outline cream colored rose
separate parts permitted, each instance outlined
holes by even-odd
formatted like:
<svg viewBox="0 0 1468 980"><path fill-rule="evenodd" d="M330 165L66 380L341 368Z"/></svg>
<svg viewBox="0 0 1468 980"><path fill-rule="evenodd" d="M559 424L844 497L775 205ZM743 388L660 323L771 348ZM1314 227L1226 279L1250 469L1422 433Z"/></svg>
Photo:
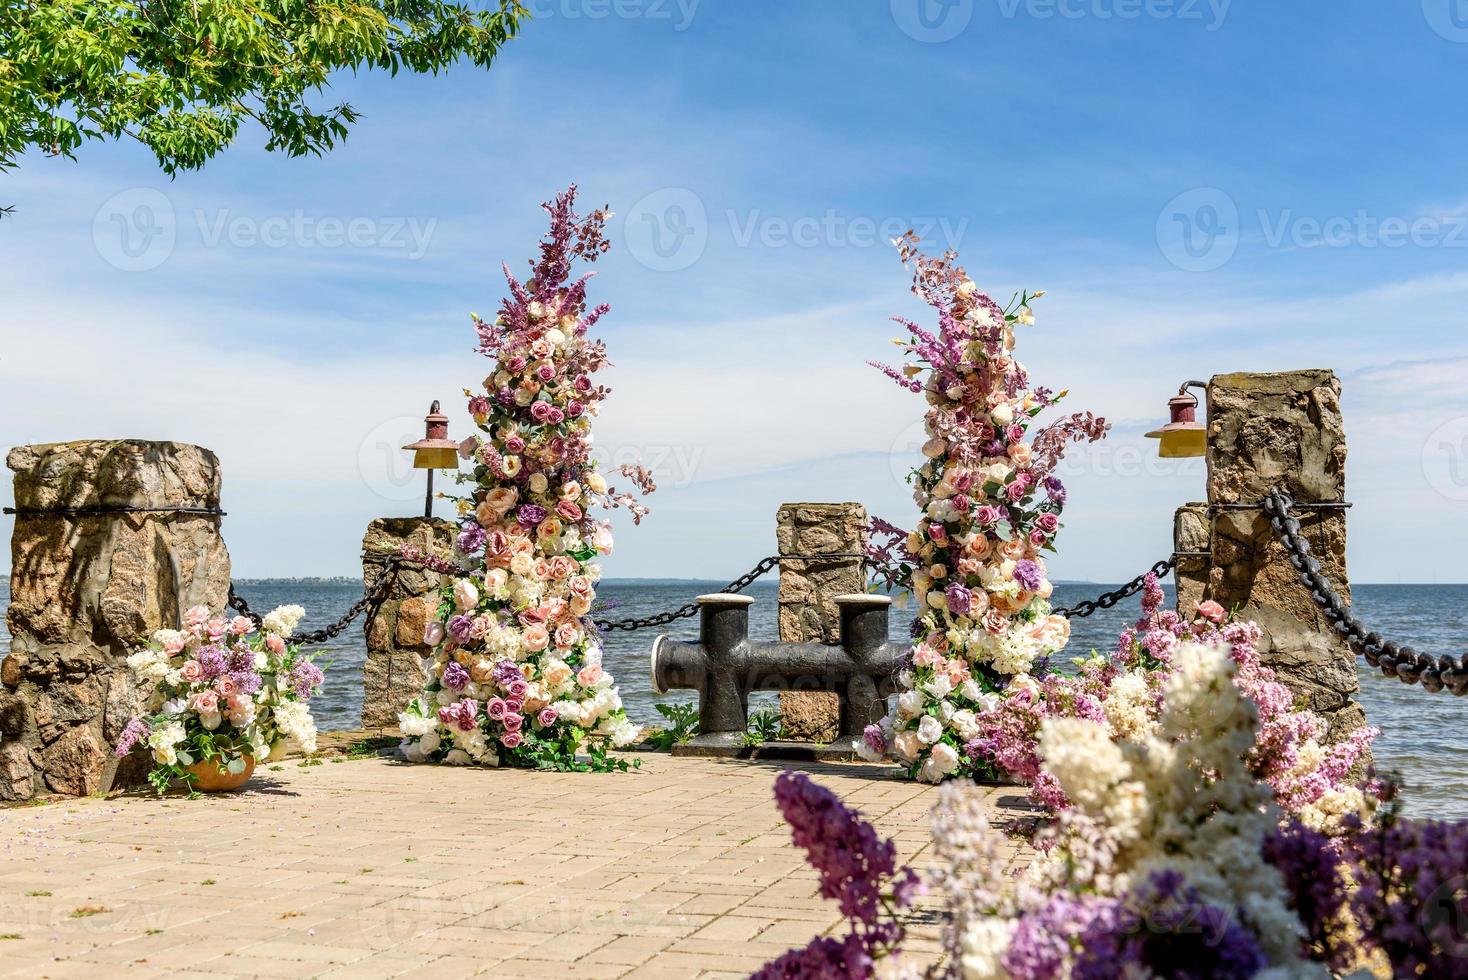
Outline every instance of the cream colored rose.
<svg viewBox="0 0 1468 980"><path fill-rule="evenodd" d="M599 494L603 494L607 492L608 486L604 477L599 472L593 472L585 477L586 486L594 493Z"/></svg>

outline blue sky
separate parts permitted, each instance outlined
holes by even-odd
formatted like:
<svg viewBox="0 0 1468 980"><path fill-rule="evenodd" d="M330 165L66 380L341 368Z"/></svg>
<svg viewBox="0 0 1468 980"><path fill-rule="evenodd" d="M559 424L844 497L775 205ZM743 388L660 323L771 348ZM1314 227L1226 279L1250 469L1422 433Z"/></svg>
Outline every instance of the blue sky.
<svg viewBox="0 0 1468 980"><path fill-rule="evenodd" d="M1035 377L1116 423L1112 439L1066 465L1073 496L1055 575L1115 582L1169 552L1172 508L1204 494L1201 463L1161 463L1143 438L1179 381L1229 371L1333 367L1342 377L1350 439L1351 567L1357 581L1468 581L1468 334L1468 131L1456 125L1468 52L1468 12L1455 0L1278 4L1176 0L538 0L534 19L488 74L465 66L438 77L340 76L326 99L351 101L364 115L344 146L320 160L265 154L254 131L201 172L168 180L140 146L91 144L76 163L29 155L0 184L17 213L0 223L0 443L125 436L193 441L218 451L225 467L226 534L239 576L352 573L369 519L413 512L422 493L392 447L417 436L428 401L442 397L465 434L459 391L485 375L466 313L497 306L501 260L522 267L543 225L537 203L571 180L618 213L593 295L614 305L602 328L616 364L597 442L608 461L649 461L663 483L642 528L622 528L609 575L731 578L774 549L774 511L783 500L855 500L901 524L914 509L898 477L911 457L920 406L863 364L888 357L892 314L921 314L886 237L912 224L961 251L970 273L1001 300L1020 287L1049 289L1019 351Z"/></svg>

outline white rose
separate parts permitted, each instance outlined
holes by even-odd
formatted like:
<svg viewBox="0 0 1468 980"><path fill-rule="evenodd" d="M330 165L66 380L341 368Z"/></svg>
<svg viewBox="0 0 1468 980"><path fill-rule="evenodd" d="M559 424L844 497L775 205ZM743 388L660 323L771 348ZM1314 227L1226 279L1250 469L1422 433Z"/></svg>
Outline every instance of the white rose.
<svg viewBox="0 0 1468 980"><path fill-rule="evenodd" d="M959 766L959 756L956 750L950 745L942 741L933 746L929 759L938 769L941 774L947 775L956 771Z"/></svg>
<svg viewBox="0 0 1468 980"><path fill-rule="evenodd" d="M963 697L971 701L979 701L982 695L982 691L978 683L971 678L964 681L960 687L960 692Z"/></svg>
<svg viewBox="0 0 1468 980"><path fill-rule="evenodd" d="M898 706L900 714L904 717L913 717L922 711L924 700L922 692L914 690L907 690L898 696Z"/></svg>
<svg viewBox="0 0 1468 980"><path fill-rule="evenodd" d="M976 737L979 731L975 713L967 709L956 710L951 719L951 725L961 738L968 740Z"/></svg>
<svg viewBox="0 0 1468 980"><path fill-rule="evenodd" d="M930 745L937 742L943 735L943 725L937 718L926 715L919 722L917 730L918 738L924 743Z"/></svg>
<svg viewBox="0 0 1468 980"><path fill-rule="evenodd" d="M468 753L461 749L452 749L444 758L444 763L453 766L468 766L472 761Z"/></svg>
<svg viewBox="0 0 1468 980"><path fill-rule="evenodd" d="M991 410L991 417L994 423L999 426L1009 426L1014 420L1014 410L1012 405L1008 403L1003 403Z"/></svg>
<svg viewBox="0 0 1468 980"><path fill-rule="evenodd" d="M456 608L462 612L476 608L479 602L479 591L470 579L460 579L455 582L453 593Z"/></svg>
<svg viewBox="0 0 1468 980"><path fill-rule="evenodd" d="M951 693L953 686L947 675L939 674L926 685L926 690L934 697L941 700Z"/></svg>

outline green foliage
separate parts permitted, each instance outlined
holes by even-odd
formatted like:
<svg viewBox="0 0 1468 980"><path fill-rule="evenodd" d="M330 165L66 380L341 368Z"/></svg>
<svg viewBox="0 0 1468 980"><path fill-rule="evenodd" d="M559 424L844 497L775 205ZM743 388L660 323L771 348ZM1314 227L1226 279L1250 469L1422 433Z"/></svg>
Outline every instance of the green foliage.
<svg viewBox="0 0 1468 980"><path fill-rule="evenodd" d="M698 731L698 709L696 705L688 704L668 704L658 703L653 706L669 723L668 727L654 731L646 741L656 748L665 751L675 745L687 743Z"/></svg>
<svg viewBox="0 0 1468 980"><path fill-rule="evenodd" d="M777 709L765 708L750 715L747 729L743 741L747 747L756 747L766 742L779 739L783 730L782 716Z"/></svg>
<svg viewBox="0 0 1468 980"><path fill-rule="evenodd" d="M325 90L332 71L378 69L436 73L463 59L487 68L503 44L515 37L528 12L521 0L489 0L484 9L449 0L12 0L0 7L0 168L12 166L28 147L71 158L84 140L132 137L152 149L165 172L196 169L234 141L242 122L253 120L265 128L267 149L299 155L323 153L345 138L360 113L348 103L313 107L307 99Z"/></svg>

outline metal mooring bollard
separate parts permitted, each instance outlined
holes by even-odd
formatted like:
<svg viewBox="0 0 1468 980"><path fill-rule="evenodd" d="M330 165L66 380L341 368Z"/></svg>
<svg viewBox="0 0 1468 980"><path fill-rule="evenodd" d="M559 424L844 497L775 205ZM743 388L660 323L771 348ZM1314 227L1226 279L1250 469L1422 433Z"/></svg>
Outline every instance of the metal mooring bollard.
<svg viewBox="0 0 1468 980"><path fill-rule="evenodd" d="M837 693L842 705L838 752L849 752L852 741L885 713L886 699L895 689L895 675L908 647L888 642L889 597L864 594L838 596L841 645L750 641L748 630L752 597L733 594L700 595L700 636L696 643L681 642L662 634L654 642L651 659L653 689L660 695L672 689L696 689L700 696L700 734L688 747L695 754L739 754L748 720L748 696L752 691L825 690Z"/></svg>

